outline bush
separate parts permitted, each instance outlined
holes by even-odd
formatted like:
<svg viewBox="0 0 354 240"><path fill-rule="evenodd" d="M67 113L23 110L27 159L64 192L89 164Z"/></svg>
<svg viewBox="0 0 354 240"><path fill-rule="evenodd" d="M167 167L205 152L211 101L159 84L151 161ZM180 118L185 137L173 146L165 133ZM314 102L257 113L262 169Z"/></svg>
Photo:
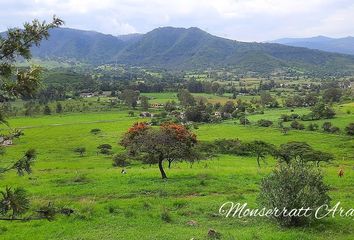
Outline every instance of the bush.
<svg viewBox="0 0 354 240"><path fill-rule="evenodd" d="M101 131L101 129L95 128L96 129L91 129L90 133L96 135L100 133Z"/></svg>
<svg viewBox="0 0 354 240"><path fill-rule="evenodd" d="M272 209L276 208L281 209L285 208L290 211L292 209L308 208L315 209L325 204L329 204L330 198L327 193L329 189L327 185L323 182L323 177L318 168L315 168L308 165L304 165L297 162L289 165L285 164L281 164L279 169L275 169L272 174L262 180L261 185L260 194L258 199L261 207ZM315 220L313 210L309 217L289 216L283 216L282 214L278 216L274 216L274 218L281 226L301 226L306 225Z"/></svg>
<svg viewBox="0 0 354 240"><path fill-rule="evenodd" d="M125 167L130 164L130 161L129 161L127 156L124 154L117 154L113 156L113 166L116 167Z"/></svg>
<svg viewBox="0 0 354 240"><path fill-rule="evenodd" d="M257 122L258 126L265 127L269 127L274 123L272 121L264 119L262 119Z"/></svg>
<svg viewBox="0 0 354 240"><path fill-rule="evenodd" d="M350 123L345 129L346 134L349 135L353 136L354 134L354 123Z"/></svg>
<svg viewBox="0 0 354 240"><path fill-rule="evenodd" d="M311 131L315 131L318 130L319 126L315 123L312 123L308 125L307 130Z"/></svg>
<svg viewBox="0 0 354 240"><path fill-rule="evenodd" d="M332 123L330 122L324 122L322 126L323 131L328 132L330 132L331 126L332 128Z"/></svg>
<svg viewBox="0 0 354 240"><path fill-rule="evenodd" d="M102 144L97 147L98 148L100 153L103 154L104 154L108 155L112 153L112 146L109 144Z"/></svg>
<svg viewBox="0 0 354 240"><path fill-rule="evenodd" d="M43 113L45 115L51 115L51 110L49 106L47 104L44 108Z"/></svg>
<svg viewBox="0 0 354 240"><path fill-rule="evenodd" d="M250 123L250 121L245 117L241 117L240 120L240 124L245 125L251 124Z"/></svg>
<svg viewBox="0 0 354 240"><path fill-rule="evenodd" d="M165 208L163 208L163 210L161 214L161 218L164 222L169 223L172 221L171 217L168 210Z"/></svg>
<svg viewBox="0 0 354 240"><path fill-rule="evenodd" d="M292 120L291 126L290 124L291 128L299 130L303 130L305 128L304 125L295 120L293 122Z"/></svg>
<svg viewBox="0 0 354 240"><path fill-rule="evenodd" d="M84 147L78 147L74 149L74 152L77 153L82 157L86 151L86 148Z"/></svg>
<svg viewBox="0 0 354 240"><path fill-rule="evenodd" d="M337 127L334 126L330 128L330 133L334 133L335 134L340 133L340 129Z"/></svg>

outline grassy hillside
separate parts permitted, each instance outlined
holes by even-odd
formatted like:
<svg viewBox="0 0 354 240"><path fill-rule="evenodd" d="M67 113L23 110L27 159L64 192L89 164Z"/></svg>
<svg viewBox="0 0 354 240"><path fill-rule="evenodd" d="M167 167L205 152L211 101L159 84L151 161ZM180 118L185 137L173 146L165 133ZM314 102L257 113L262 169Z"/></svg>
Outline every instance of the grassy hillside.
<svg viewBox="0 0 354 240"><path fill-rule="evenodd" d="M33 208L51 201L57 206L66 206L75 209L75 214L69 217L59 217L51 223L45 220L25 222L0 223L0 239L37 239L147 239L207 239L207 232L210 228L215 229L222 234L222 239L349 239L354 235L351 218L328 218L315 224L310 228L300 228L282 229L267 219L261 218L226 219L217 215L220 205L226 201L247 202L251 207L255 207L261 178L267 175L276 164L275 160L268 158L267 163L258 168L254 157L247 157L220 155L212 160L202 161L191 166L186 163L177 163L167 170L168 181L160 180L157 167L134 162L127 170L126 175L120 173L121 168L113 168L111 157L96 154L96 147L103 143L112 144L114 153L123 150L116 144L122 135L132 123L142 119L135 117L128 117L127 110L117 112L85 113L31 117L19 117L10 119L11 126L24 129L25 135L15 143L4 157L5 164L21 156L26 149L33 147L37 149L39 154L32 175L21 177L9 172L1 183L0 189L8 185L25 187L30 192ZM226 122L219 124L203 124L195 131L199 140L208 141L220 138L238 138L245 141L259 139L279 145L288 141L306 141L316 149L331 152L335 155L335 161L331 164L322 166L325 180L331 186L330 193L333 202L341 201L344 208L353 207L352 195L354 191L352 166L354 162L353 150L354 140L348 136L304 131L292 131L287 135L280 134L279 129L250 126L245 127L231 122ZM283 110L273 110L265 113L262 117L272 119L280 116ZM79 146L87 147L87 152L83 158L74 153L73 149ZM345 177L340 179L336 176L340 165L345 169ZM102 134L92 135L89 130L100 127ZM338 112L337 122L345 121L346 115ZM187 225L190 220L197 221L195 226ZM344 107L353 110L353 104Z"/></svg>

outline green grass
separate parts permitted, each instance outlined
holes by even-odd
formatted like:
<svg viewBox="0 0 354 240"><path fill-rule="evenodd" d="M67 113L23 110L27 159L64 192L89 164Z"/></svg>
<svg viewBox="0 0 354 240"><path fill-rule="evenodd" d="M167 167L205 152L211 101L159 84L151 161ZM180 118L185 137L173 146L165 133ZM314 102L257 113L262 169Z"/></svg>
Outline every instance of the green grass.
<svg viewBox="0 0 354 240"><path fill-rule="evenodd" d="M0 222L0 239L141 239L207 239L208 229L213 228L222 234L223 239L354 239L353 219L336 217L323 220L307 228L282 229L269 220L261 218L226 219L216 215L220 206L224 201L247 202L252 208L257 206L256 200L261 178L267 175L276 164L275 160L270 158L258 169L255 158L223 155L207 161L202 161L191 166L184 162L173 164L172 169L167 169L168 181L161 180L156 166L142 165L136 161L127 169L127 175L122 175L119 168L113 168L111 158L103 155L97 155L96 148L99 144L108 143L112 145L114 153L123 150L117 144L121 136L132 123L142 119L127 116L127 111L84 113L31 117L18 117L10 119L11 126L24 129L25 135L8 148L7 154L1 159L1 166L5 166L13 159L18 159L27 148L37 148L38 156L32 175L19 177L13 171L2 177L0 185L1 190L7 185L26 187L31 197L33 211L39 206L51 202L58 206L72 207L76 213L69 217L60 216L54 221ZM353 178L354 150L354 139L347 136L304 131L292 131L287 135L282 135L277 128L262 128L254 126L241 126L232 122L224 122L220 124L203 124L195 132L200 140L213 140L219 138L238 138L245 141L259 139L279 145L288 141L306 141L316 149L330 152L335 155L335 162L323 166L325 181L331 185L330 194L333 202L341 201L343 207L354 208L353 195L354 191ZM277 119L284 110L269 110L263 115L253 115L251 120L255 122L258 118ZM83 158L73 152L74 147L83 146L87 148L87 152ZM332 121L352 121L352 115L340 114ZM344 167L345 177L340 180L337 176L338 167ZM171 94L155 94L157 100L170 98ZM94 128L102 129L102 134L92 135L89 131ZM168 223L160 217L164 212L172 220ZM197 226L186 225L191 220L197 221ZM307 112L303 108L297 112Z"/></svg>

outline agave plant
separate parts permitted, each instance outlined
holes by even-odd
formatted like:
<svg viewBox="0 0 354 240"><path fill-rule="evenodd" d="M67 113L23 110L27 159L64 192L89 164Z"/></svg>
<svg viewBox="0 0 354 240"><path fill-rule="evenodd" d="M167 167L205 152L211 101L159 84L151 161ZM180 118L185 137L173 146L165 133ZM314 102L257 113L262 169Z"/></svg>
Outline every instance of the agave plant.
<svg viewBox="0 0 354 240"><path fill-rule="evenodd" d="M22 188L17 188L13 190L12 191L11 187L7 187L4 189L6 190L1 192L0 207L0 212L2 215L6 215L10 213L12 219L15 219L15 217L20 215L26 212L29 208L29 199L28 199L26 191Z"/></svg>

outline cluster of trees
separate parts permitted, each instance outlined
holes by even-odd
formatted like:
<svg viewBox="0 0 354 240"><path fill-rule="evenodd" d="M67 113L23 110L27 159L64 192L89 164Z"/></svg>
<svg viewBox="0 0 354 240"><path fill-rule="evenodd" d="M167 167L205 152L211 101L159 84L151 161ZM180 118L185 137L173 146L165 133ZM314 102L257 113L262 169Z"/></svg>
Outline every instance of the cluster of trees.
<svg viewBox="0 0 354 240"><path fill-rule="evenodd" d="M207 145L206 149L208 149L214 153L240 155L238 156L252 155L256 156L258 166L260 167L260 160L264 160L267 155L272 156L281 162L283 162L289 165L294 161L299 161L304 163L314 162L318 167L321 162L329 162L334 158L331 154L320 151L313 149L310 145L305 142L297 142L295 141L280 145L280 147L276 147L275 145L259 140L248 142L243 142L237 139L220 139L210 143L202 143Z"/></svg>
<svg viewBox="0 0 354 240"><path fill-rule="evenodd" d="M162 179L167 178L163 166L163 162L168 160L170 168L172 162L177 161L185 161L194 162L205 157L217 154L231 154L243 156L249 155L255 156L259 167L262 159L264 161L267 155L272 156L282 163L290 164L295 161L306 163L312 162L319 166L320 162L329 162L334 158L331 154L313 149L310 145L304 142L289 142L278 147L272 144L259 140L248 142L243 142L237 139L221 139L210 142L197 143L196 135L194 134L184 126L179 124L166 122L158 128L153 128L142 121L133 125L124 135L120 143L127 151L114 157L114 166L124 166L130 161L127 159L136 159L148 164L158 164Z"/></svg>

